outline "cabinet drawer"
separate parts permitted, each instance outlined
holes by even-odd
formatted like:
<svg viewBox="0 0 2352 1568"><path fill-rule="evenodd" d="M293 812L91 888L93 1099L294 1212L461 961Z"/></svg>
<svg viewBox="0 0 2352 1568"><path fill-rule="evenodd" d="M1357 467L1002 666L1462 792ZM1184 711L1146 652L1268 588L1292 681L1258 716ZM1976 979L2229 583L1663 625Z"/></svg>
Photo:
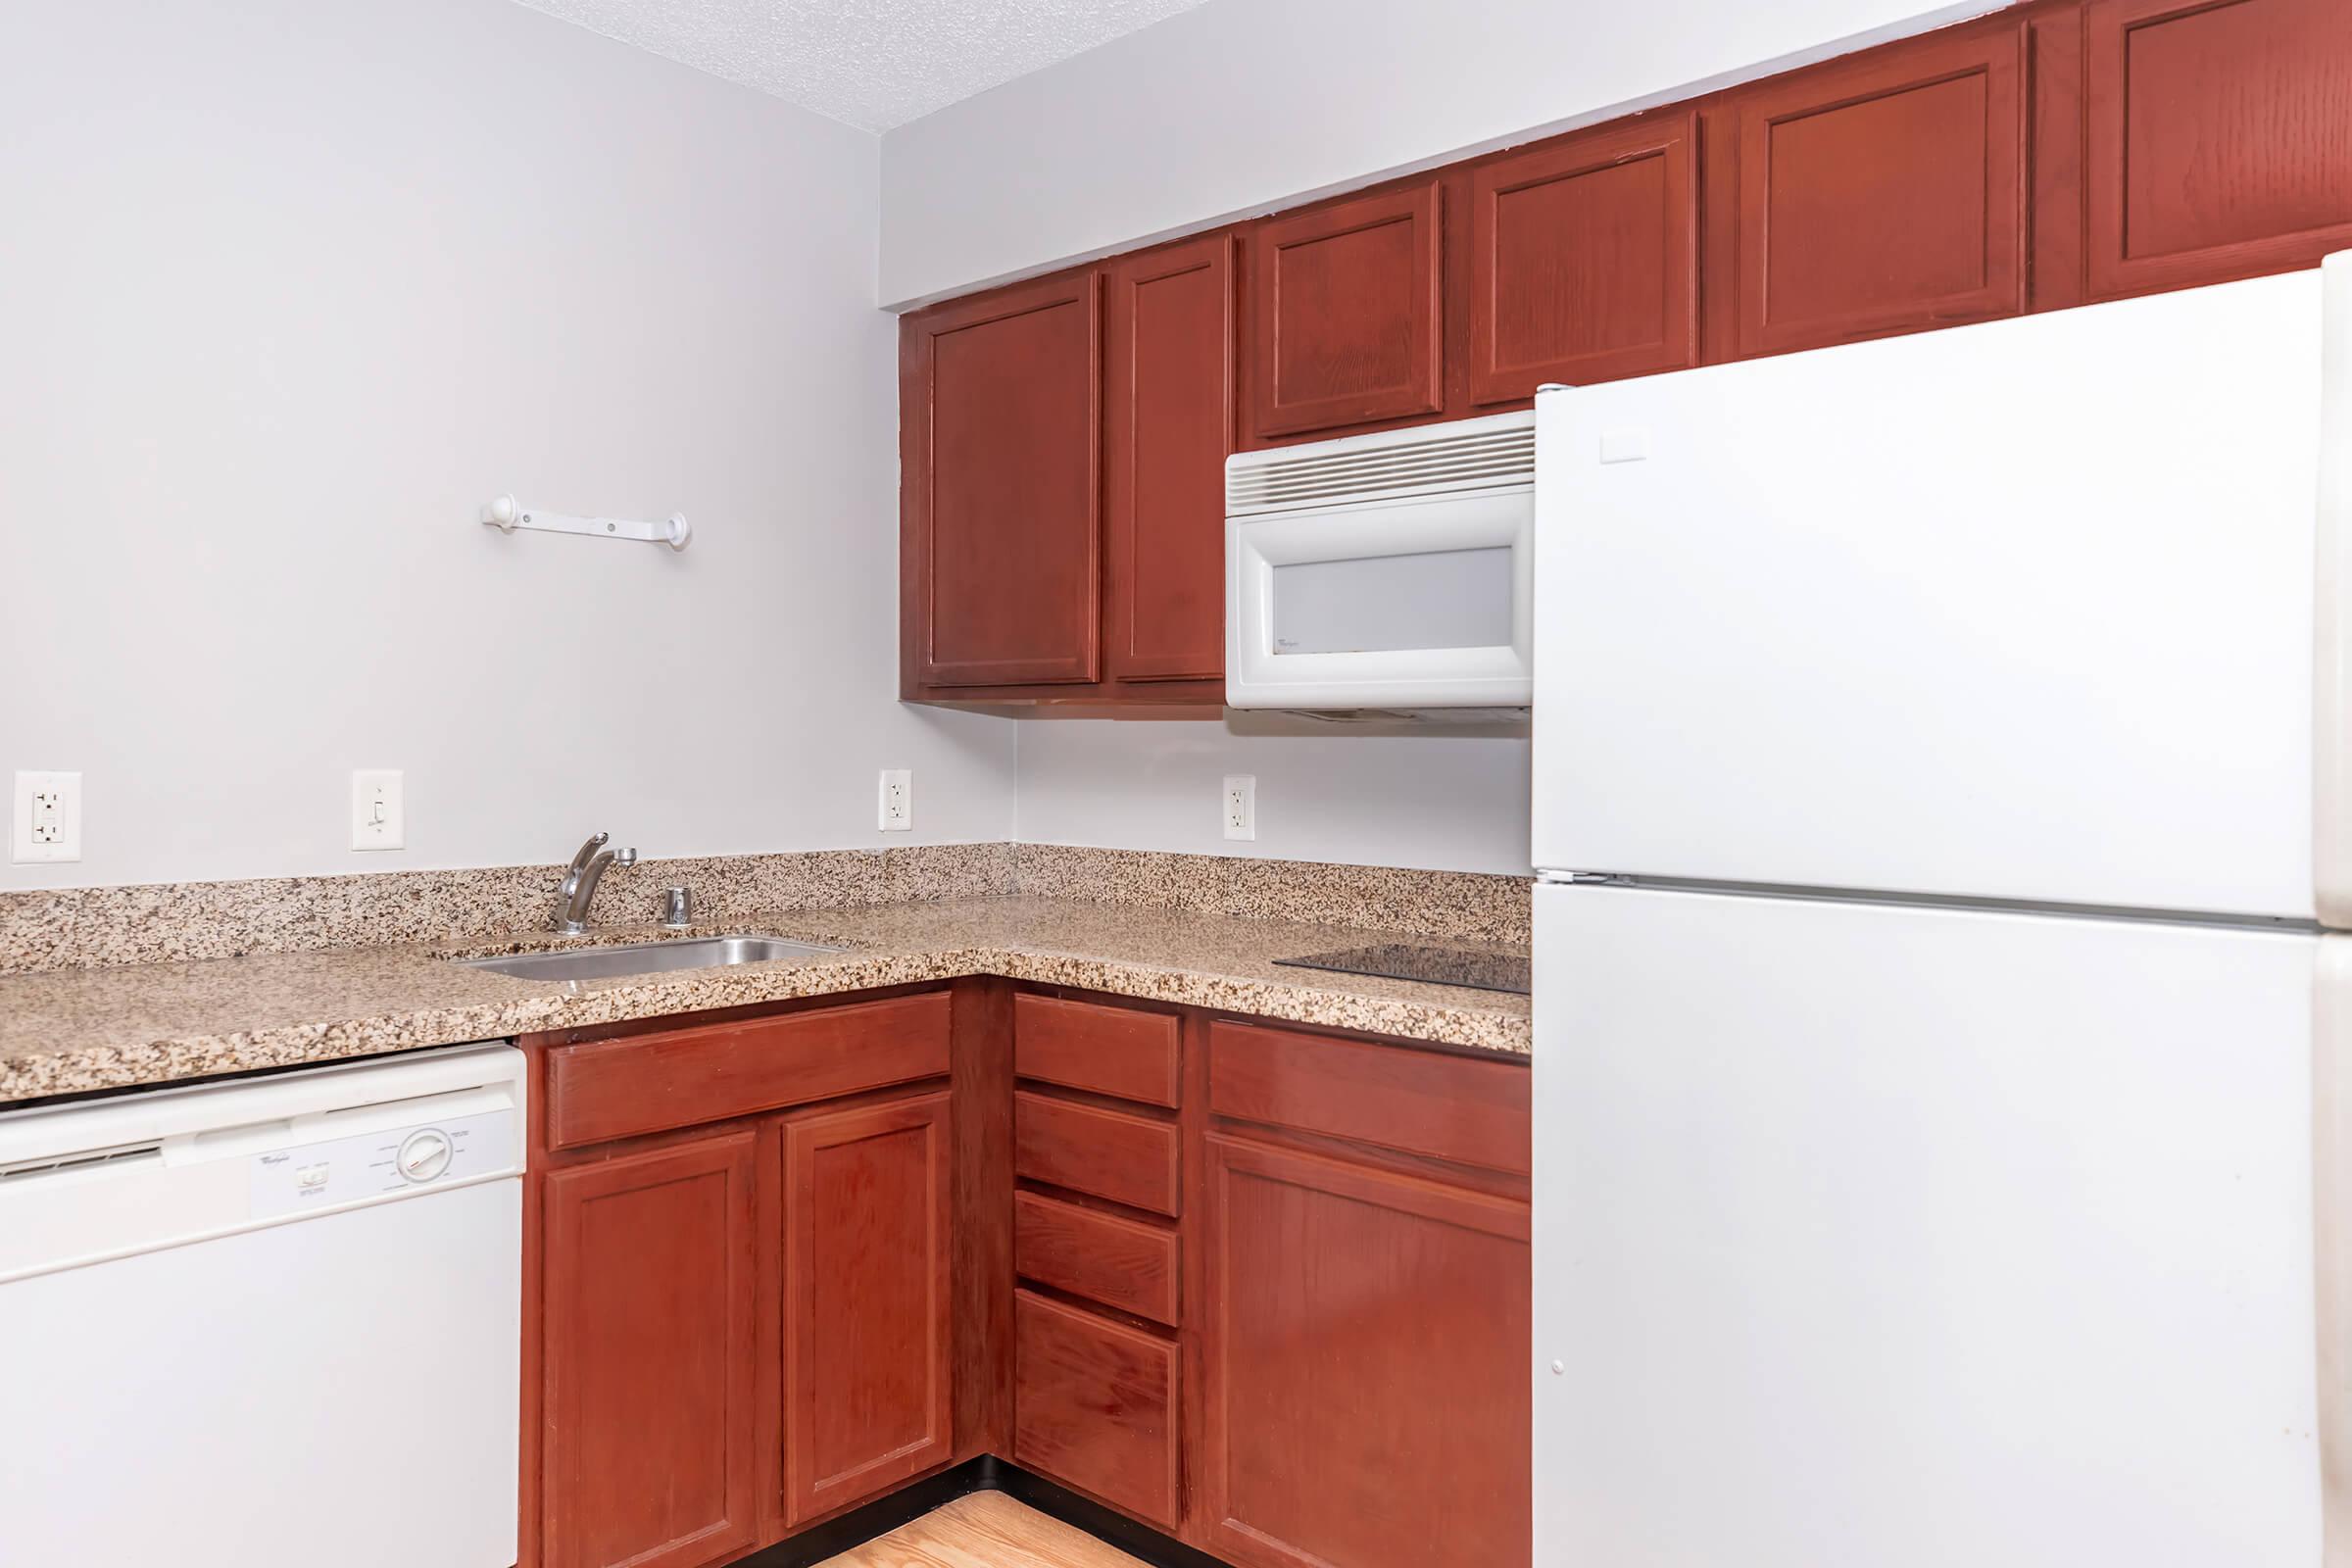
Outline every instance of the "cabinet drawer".
<svg viewBox="0 0 2352 1568"><path fill-rule="evenodd" d="M1016 1462L1102 1498L1170 1533L1178 1527L1178 1347L1168 1341L1023 1291L1016 1296L1016 1406L1013 1449Z"/></svg>
<svg viewBox="0 0 2352 1568"><path fill-rule="evenodd" d="M1022 1277L1172 1326L1179 1322L1179 1239L1173 1230L1023 1191L1015 1197L1015 1268Z"/></svg>
<svg viewBox="0 0 2352 1568"><path fill-rule="evenodd" d="M1022 1091L1015 1094L1016 1171L1019 1176L1172 1216L1179 1213L1179 1143L1177 1129L1171 1124Z"/></svg>
<svg viewBox="0 0 2352 1568"><path fill-rule="evenodd" d="M1014 998L1015 1070L1019 1076L1173 1108L1180 1101L1178 1020L1172 1016L1020 993Z"/></svg>
<svg viewBox="0 0 2352 1568"><path fill-rule="evenodd" d="M1482 1061L1383 1044L1311 1035L1273 1027L1218 1022L1210 1030L1210 1102L1213 1114L1341 1138L1514 1174L1531 1170L1530 1078L1527 1066L1516 1062Z"/></svg>
<svg viewBox="0 0 2352 1568"><path fill-rule="evenodd" d="M551 1148L564 1149L739 1116L949 1073L949 998L941 992L556 1049L550 1052L548 1127Z"/></svg>

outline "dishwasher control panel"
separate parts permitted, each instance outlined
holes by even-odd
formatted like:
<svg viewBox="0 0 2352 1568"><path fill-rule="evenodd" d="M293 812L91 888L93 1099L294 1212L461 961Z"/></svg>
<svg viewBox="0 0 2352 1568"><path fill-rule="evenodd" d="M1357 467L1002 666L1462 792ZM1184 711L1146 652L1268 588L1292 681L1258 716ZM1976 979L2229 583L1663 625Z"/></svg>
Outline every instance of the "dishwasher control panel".
<svg viewBox="0 0 2352 1568"><path fill-rule="evenodd" d="M460 1182L468 1177L509 1168L516 1144L515 1111L500 1109L424 1123L406 1125L263 1152L249 1157L251 1217L267 1219Z"/></svg>

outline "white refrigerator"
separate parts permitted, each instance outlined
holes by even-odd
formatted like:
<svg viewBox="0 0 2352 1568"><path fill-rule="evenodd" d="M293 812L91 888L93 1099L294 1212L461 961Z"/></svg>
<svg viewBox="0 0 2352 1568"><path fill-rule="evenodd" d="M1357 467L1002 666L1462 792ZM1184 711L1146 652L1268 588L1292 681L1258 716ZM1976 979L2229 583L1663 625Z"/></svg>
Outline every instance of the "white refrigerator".
<svg viewBox="0 0 2352 1568"><path fill-rule="evenodd" d="M1536 1548L1539 1568L2306 1568L2352 1559L2345 1487L2352 1140L2342 1089L2352 1006L2352 255L2297 274L1540 396L1536 664Z"/></svg>

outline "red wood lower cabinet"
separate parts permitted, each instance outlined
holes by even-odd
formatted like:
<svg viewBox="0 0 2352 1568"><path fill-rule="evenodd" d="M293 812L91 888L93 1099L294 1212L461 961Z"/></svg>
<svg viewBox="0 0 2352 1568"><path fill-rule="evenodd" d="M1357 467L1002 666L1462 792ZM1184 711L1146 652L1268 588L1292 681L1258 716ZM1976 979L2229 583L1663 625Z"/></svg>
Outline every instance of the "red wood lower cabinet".
<svg viewBox="0 0 2352 1568"><path fill-rule="evenodd" d="M685 1568L721 1559L755 1545L758 1456L755 1436L755 1134L736 1131L550 1173L545 1182L544 1452L543 1563L549 1568Z"/></svg>
<svg viewBox="0 0 2352 1568"><path fill-rule="evenodd" d="M527 1345L531 1519L524 1568L713 1568L981 1452L1004 1456L1242 1568L1415 1568L1525 1564L1530 1548L1529 1226L1524 1068L1315 1031L1025 991L987 979L958 986L1002 988L961 1017L952 1092L936 1077L795 1109L770 1108L792 1093L767 1054L804 1047L824 1067L839 1030L879 1028L867 1079L925 1069L888 1049L903 1034L936 1032L925 995L527 1042L569 1090L534 1102L536 1228L525 1240L540 1331ZM554 1147L561 1130L646 1124L688 1113L724 1121L583 1147ZM726 1029L726 1072L705 1059Z"/></svg>
<svg viewBox="0 0 2352 1568"><path fill-rule="evenodd" d="M1107 1500L1166 1533L1178 1530L1180 1505L1179 1453L1180 1351L1172 1340L1024 1290L1016 1293L1016 1413L1013 1457L1017 1462Z"/></svg>
<svg viewBox="0 0 2352 1568"><path fill-rule="evenodd" d="M784 1462L786 1520L795 1524L880 1494L949 1458L953 1444L949 1095L942 1093L792 1118L784 1124Z"/></svg>
<svg viewBox="0 0 2352 1568"><path fill-rule="evenodd" d="M1252 1568L1430 1568L1431 1564L1524 1565L1531 1554L1530 1212L1525 1201L1211 1133L1205 1140L1208 1248L1200 1529L1210 1551Z"/></svg>

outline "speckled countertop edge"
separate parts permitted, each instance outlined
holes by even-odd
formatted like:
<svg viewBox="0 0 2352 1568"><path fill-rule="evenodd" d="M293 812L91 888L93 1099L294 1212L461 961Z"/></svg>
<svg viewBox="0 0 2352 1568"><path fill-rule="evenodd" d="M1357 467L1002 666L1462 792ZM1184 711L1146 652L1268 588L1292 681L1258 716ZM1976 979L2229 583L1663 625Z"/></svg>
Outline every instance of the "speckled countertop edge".
<svg viewBox="0 0 2352 1568"><path fill-rule="evenodd" d="M1529 999L1449 987L1276 967L1272 959L1377 941L1366 929L1031 897L1002 897L779 912L671 933L649 927L611 928L572 942L537 935L0 976L0 1103L341 1059L412 1049L987 974L1524 1057L1532 1048ZM571 984L519 979L448 961L452 957L720 933L780 936L842 949L822 956Z"/></svg>

